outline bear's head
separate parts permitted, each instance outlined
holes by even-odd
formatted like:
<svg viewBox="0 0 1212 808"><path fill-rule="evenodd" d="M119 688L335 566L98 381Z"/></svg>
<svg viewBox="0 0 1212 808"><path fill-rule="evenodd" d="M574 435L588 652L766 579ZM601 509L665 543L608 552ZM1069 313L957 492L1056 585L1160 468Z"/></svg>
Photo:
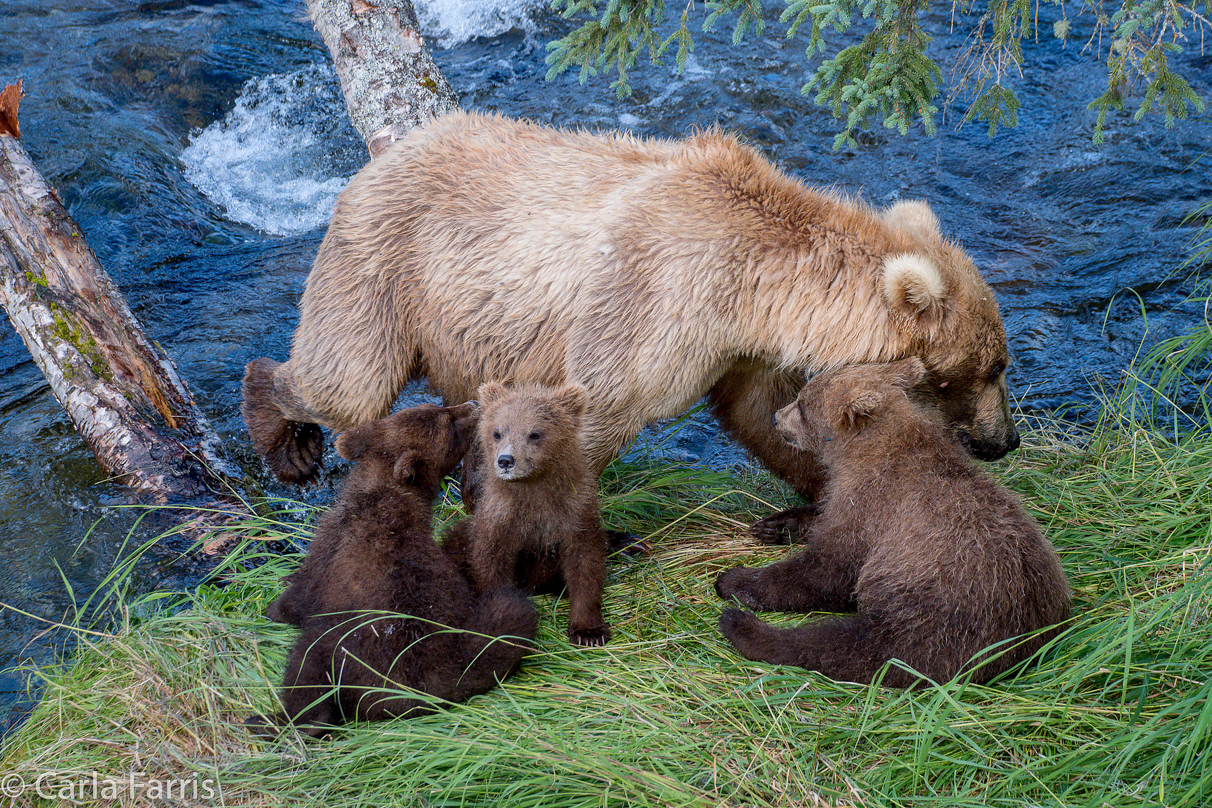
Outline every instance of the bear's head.
<svg viewBox="0 0 1212 808"><path fill-rule="evenodd" d="M580 425L587 403L587 390L578 384L550 387L531 385L510 389L497 382L490 382L480 386L477 394L483 406L479 433L487 467L494 478L507 481L537 481L556 471L582 467L584 463L581 448Z"/></svg>
<svg viewBox="0 0 1212 808"><path fill-rule="evenodd" d="M427 404L403 410L344 432L336 439L335 447L343 458L357 462L346 485L359 481L412 487L432 493L440 489L442 479L453 471L471 445L480 415L478 402L471 401L454 407L443 407Z"/></svg>
<svg viewBox="0 0 1212 808"><path fill-rule="evenodd" d="M814 375L800 391L795 401L774 413L775 431L792 446L812 453L828 462L833 454L846 451L855 435L867 433L881 424L889 424L893 430L899 430L912 420L932 417L909 400L910 393L927 377L927 371L920 358L911 357L891 363L854 365Z"/></svg>
<svg viewBox="0 0 1212 808"><path fill-rule="evenodd" d="M1018 447L1020 440L1010 409L1005 374L1009 359L1006 338L994 295L965 251L941 237L938 220L925 202L898 202L881 214L895 245L883 262L883 295L893 321L908 338L908 353L920 357L926 373L911 395L923 405L938 410L955 428L967 452L980 460L995 460Z"/></svg>

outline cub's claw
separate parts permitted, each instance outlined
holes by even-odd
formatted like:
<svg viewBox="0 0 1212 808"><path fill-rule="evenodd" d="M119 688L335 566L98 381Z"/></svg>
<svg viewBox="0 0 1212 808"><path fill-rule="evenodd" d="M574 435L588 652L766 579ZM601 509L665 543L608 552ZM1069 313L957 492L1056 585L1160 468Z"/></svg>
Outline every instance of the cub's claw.
<svg viewBox="0 0 1212 808"><path fill-rule="evenodd" d="M652 546L646 541L635 535L624 531L605 530L608 540L608 551L610 556L619 556L633 560L646 557L652 553Z"/></svg>
<svg viewBox="0 0 1212 808"><path fill-rule="evenodd" d="M605 626L595 628L581 629L574 630L570 628L568 634L570 641L575 644L584 647L598 647L605 646L609 641L611 634L609 627Z"/></svg>
<svg viewBox="0 0 1212 808"><path fill-rule="evenodd" d="M749 529L750 534L765 545L784 545L804 542L811 524L820 509L816 503L780 511L757 521Z"/></svg>

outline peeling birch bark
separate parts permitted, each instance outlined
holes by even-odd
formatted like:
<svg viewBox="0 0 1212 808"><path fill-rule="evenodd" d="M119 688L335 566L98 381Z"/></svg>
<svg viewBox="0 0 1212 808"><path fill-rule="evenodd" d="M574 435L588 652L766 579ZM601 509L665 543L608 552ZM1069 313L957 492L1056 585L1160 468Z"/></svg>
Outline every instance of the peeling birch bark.
<svg viewBox="0 0 1212 808"><path fill-rule="evenodd" d="M169 358L148 339L118 290L83 239L81 232L16 138L0 134L0 303L50 385L54 394L107 473L155 502L212 500L241 475L220 456L220 441L198 408Z"/></svg>
<svg viewBox="0 0 1212 808"><path fill-rule="evenodd" d="M433 60L420 35L415 12L409 0L306 0L314 25L332 56L352 122L366 143L372 159L407 131L430 118L458 108L458 101L451 87Z"/></svg>

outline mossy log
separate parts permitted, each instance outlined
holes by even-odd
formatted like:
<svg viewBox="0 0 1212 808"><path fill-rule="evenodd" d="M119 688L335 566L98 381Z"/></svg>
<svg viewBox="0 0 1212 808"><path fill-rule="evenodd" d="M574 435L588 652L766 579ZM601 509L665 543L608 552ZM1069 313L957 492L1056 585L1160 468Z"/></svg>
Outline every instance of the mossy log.
<svg viewBox="0 0 1212 808"><path fill-rule="evenodd" d="M148 338L119 291L84 240L79 229L20 144L16 114L21 88L17 84L0 96L0 288L0 302L49 383L53 392L108 474L156 502L196 502L220 499L239 486L240 472L222 458L220 440L201 413L169 357ZM455 95L421 40L414 8L408 0L306 0L315 26L332 54L352 121L374 156L414 125L458 107Z"/></svg>
<svg viewBox="0 0 1212 808"><path fill-rule="evenodd" d="M53 394L89 445L105 472L155 502L209 500L231 486L227 478L240 476L220 455L220 441L190 395L168 356L149 340L117 288L82 237L80 228L36 169L29 155L13 134L0 134L0 303L50 385Z"/></svg>

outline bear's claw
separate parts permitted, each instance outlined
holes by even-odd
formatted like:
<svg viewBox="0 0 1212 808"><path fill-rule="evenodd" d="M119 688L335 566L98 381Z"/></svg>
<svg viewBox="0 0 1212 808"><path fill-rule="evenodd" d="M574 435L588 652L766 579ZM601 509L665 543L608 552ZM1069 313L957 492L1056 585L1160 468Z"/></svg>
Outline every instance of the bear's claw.
<svg viewBox="0 0 1212 808"><path fill-rule="evenodd" d="M598 647L605 646L609 641L611 634L609 627L605 626L575 630L570 627L568 632L569 640L574 644L584 647Z"/></svg>
<svg viewBox="0 0 1212 808"><path fill-rule="evenodd" d="M621 557L631 559L638 559L646 557L652 553L652 545L634 534L623 531L605 530L608 541L608 547L609 555L613 557Z"/></svg>

